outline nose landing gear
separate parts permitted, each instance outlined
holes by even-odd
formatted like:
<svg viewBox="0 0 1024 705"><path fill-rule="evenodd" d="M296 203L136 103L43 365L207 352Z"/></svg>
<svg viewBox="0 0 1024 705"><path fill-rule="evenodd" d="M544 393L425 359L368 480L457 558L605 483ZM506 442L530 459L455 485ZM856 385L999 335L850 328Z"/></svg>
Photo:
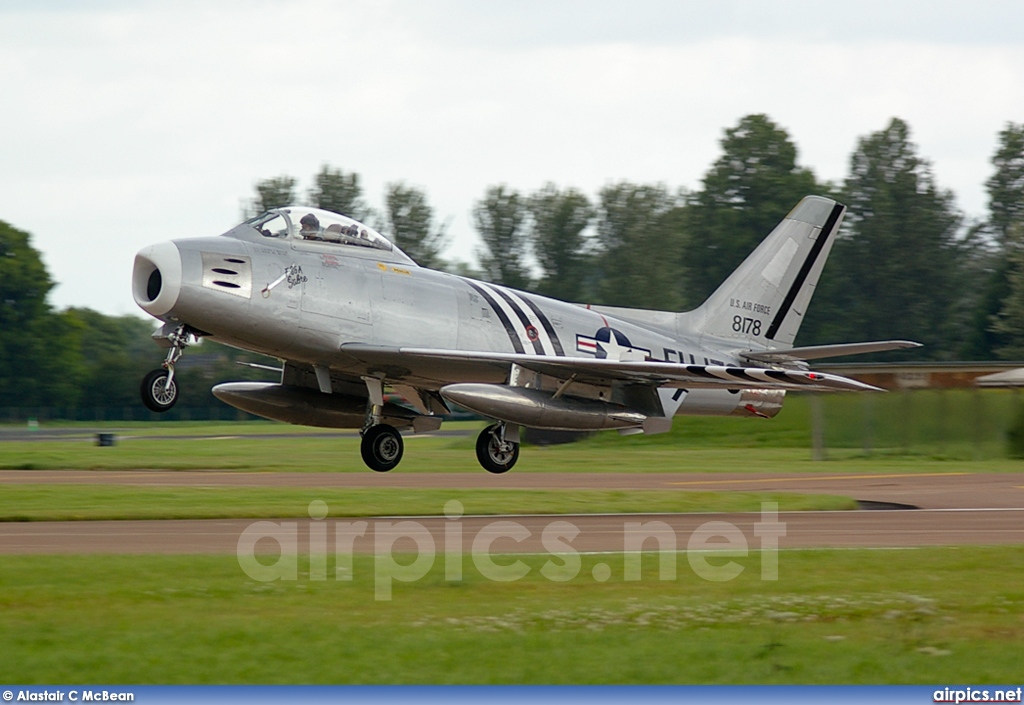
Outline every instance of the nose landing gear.
<svg viewBox="0 0 1024 705"><path fill-rule="evenodd" d="M170 348L161 369L151 371L143 378L140 390L142 400L145 406L155 412L162 413L167 411L174 406L178 398L178 388L174 376L174 366L185 350L191 344L192 332L186 325L181 325L166 335L166 339L170 344Z"/></svg>

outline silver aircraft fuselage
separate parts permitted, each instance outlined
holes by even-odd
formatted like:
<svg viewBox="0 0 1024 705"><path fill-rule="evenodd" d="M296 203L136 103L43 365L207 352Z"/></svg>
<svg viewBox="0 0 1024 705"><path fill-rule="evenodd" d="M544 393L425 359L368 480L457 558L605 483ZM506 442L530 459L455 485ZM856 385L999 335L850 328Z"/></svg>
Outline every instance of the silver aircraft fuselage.
<svg viewBox="0 0 1024 705"><path fill-rule="evenodd" d="M803 199L700 308L678 313L574 304L421 267L374 230L346 217L313 208L291 207L271 210L217 237L176 240L146 247L136 255L132 286L138 306L166 323L154 338L170 349L162 371L154 369L142 383L143 401L154 411L165 411L177 400L173 365L192 338L203 337L283 360L281 383L223 383L213 389L219 399L255 414L292 423L363 429L363 458L374 470L390 470L402 456L399 428L437 429L451 402L498 421L478 439L477 457L490 472L504 472L516 462L520 427L583 430L616 429L623 433L665 433L676 414L775 416L787 390L856 391L874 389L854 380L809 370L801 360L914 346L905 340L800 348L791 347L846 208L831 200L812 196ZM410 406L385 401L384 388L397 392Z"/></svg>
<svg viewBox="0 0 1024 705"><path fill-rule="evenodd" d="M350 360L342 350L344 344L360 343L383 347L409 347L622 360L650 360L716 366L741 364L737 356L728 351L736 342L710 347L694 332L676 329L672 315L643 311L651 318L644 326L615 316L609 308L578 305L418 266L402 252L295 238L266 238L245 223L218 237L175 240L141 250L135 273L135 296L145 310L170 323L184 322L204 336L227 345L341 373L348 371L357 379L366 373L364 364ZM752 415L750 404L759 414L774 415L781 407L783 392L731 393L725 390L692 390L675 413ZM405 384L434 390L455 382L505 383L508 372L488 365L479 369L455 367L394 376ZM160 270L163 288L150 300L146 291L151 272ZM266 289L290 269L296 275L270 290Z"/></svg>

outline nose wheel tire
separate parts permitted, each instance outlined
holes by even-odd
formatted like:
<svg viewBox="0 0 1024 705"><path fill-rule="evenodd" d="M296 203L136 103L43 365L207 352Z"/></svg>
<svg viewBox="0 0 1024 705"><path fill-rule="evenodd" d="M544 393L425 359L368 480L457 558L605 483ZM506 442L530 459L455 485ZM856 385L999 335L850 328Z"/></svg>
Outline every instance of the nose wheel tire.
<svg viewBox="0 0 1024 705"><path fill-rule="evenodd" d="M167 370L160 369L149 372L143 379L140 390L143 403L146 407L155 412L161 413L167 411L174 406L178 398L178 390L176 381L171 379L168 385L169 374Z"/></svg>
<svg viewBox="0 0 1024 705"><path fill-rule="evenodd" d="M404 446L402 437L394 427L386 424L373 425L363 433L361 445L361 455L366 465L373 470L379 472L386 472L397 466L403 456Z"/></svg>
<svg viewBox="0 0 1024 705"><path fill-rule="evenodd" d="M476 445L477 458L482 467L489 472L495 474L505 473L513 467L519 458L519 444L501 440L499 432L499 426L495 424L483 430L478 437Z"/></svg>

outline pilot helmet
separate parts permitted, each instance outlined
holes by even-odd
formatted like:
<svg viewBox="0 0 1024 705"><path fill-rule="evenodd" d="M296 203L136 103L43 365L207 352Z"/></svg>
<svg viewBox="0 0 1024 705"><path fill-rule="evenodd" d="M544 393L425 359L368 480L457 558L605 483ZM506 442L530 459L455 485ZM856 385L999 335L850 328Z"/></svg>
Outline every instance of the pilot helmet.
<svg viewBox="0 0 1024 705"><path fill-rule="evenodd" d="M315 229L319 228L319 222L315 215L309 213L301 218L300 223L304 229Z"/></svg>

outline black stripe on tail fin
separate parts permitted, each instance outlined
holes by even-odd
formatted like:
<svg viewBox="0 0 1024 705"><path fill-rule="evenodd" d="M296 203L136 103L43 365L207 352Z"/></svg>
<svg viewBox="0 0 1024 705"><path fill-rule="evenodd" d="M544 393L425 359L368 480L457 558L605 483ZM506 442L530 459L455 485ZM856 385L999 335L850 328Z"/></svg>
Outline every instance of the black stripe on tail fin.
<svg viewBox="0 0 1024 705"><path fill-rule="evenodd" d="M836 202L822 230L797 274L766 333L767 338L774 339L779 329L789 312L796 298L804 284L811 270L828 241L837 229L837 223L844 211L844 206Z"/></svg>

